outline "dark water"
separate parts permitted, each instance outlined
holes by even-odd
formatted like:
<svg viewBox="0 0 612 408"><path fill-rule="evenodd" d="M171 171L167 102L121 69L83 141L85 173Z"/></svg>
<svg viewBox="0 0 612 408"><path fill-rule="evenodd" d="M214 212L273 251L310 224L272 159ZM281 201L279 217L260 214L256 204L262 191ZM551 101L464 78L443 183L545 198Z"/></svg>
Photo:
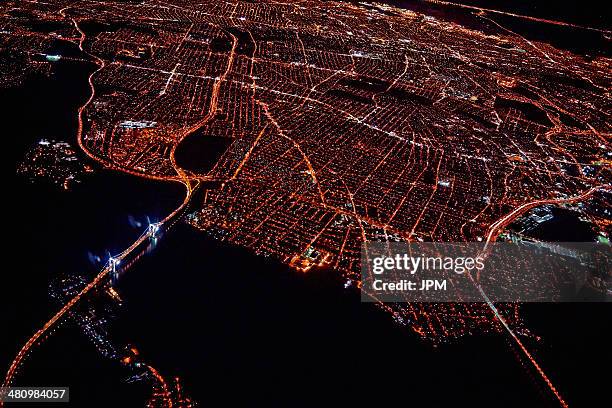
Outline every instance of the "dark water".
<svg viewBox="0 0 612 408"><path fill-rule="evenodd" d="M344 289L340 277L326 269L306 274L295 272L277 262L251 254L239 248L221 243L182 225L163 240L153 255L142 261L119 282L119 289L126 301L126 309L120 324L127 337L165 373L182 377L190 394L204 406L312 406L338 404L348 406L370 401L378 406L390 406L402 401L427 402L437 406L448 406L457 402L484 407L501 397L505 400L497 406L516 406L527 400L526 406L540 406L546 402L503 338L497 337L466 339L465 343L443 346L436 349L419 341L405 329L395 325L389 316L371 305L360 303L358 293Z"/></svg>
<svg viewBox="0 0 612 408"><path fill-rule="evenodd" d="M522 366L505 337L489 336L434 348L423 343L370 304L361 304L357 293L343 289L341 279L331 271L317 271L304 275L290 270L279 263L221 243L180 224L165 236L152 254L144 258L119 281L119 289L127 302L114 328L116 335L138 346L144 356L166 376L180 375L189 394L206 406L255 405L346 405L374 401L379 406L400 404L423 406L555 406L531 370ZM15 263L5 265L0 304L7 317L0 338L0 366L3 373L17 351L36 327L40 327L56 310L47 296L48 281L60 272L93 274L99 269L87 260L87 253L117 252L135 239L141 231L129 225L127 217L159 219L182 200L182 187L99 171L73 192L65 193L40 185L33 186L16 179L13 165L6 177L17 182L7 197L10 209L5 215L10 250L6 256ZM590 398L605 398L605 376L593 371L605 357L610 305L527 305L526 318L536 333L545 335L542 344L529 344L565 397L576 406L588 406ZM73 404L80 407L143 406L150 389L141 384L129 385L122 381L126 374L117 363L100 357L91 343L68 321L30 357L16 383L22 385L70 385ZM93 66L61 63L52 78L33 80L18 88L1 92L1 116L5 137L11 140L11 156L18 161L30 144L45 136L74 143L77 107L88 97L86 79Z"/></svg>
<svg viewBox="0 0 612 408"><path fill-rule="evenodd" d="M7 265L0 286L0 307L4 312L3 327L0 331L0 369L3 377L11 361L23 343L59 309L48 297L48 285L52 277L65 273L93 276L101 267L88 261L88 251L104 257L107 252L115 253L130 244L142 232L128 224L128 215L145 222L147 215L153 220L161 218L183 200L183 187L153 182L146 183L132 177L115 174L99 169L71 192L64 192L44 183L32 185L15 175L16 165L32 144L43 138L67 141L76 146L76 110L88 97L87 76L95 68L92 64L59 62L50 77L33 77L20 87L0 90L0 116L10 159L5 169L6 180L11 180L10 194L5 194L6 211L4 215ZM36 349L17 379L17 385L70 385L73 406L91 406L91 399L96 397L98 406L113 406L119 392L129 406L141 406L149 391L139 386L129 386L121 381L124 375L117 364L100 358L92 344L70 323L66 323L41 347Z"/></svg>
<svg viewBox="0 0 612 408"><path fill-rule="evenodd" d="M107 252L117 253L137 238L141 230L128 224L128 214L144 222L147 216L154 219L163 216L181 200L182 191L181 187L156 183L145 183L131 177L100 171L73 192L67 193L45 187L23 183L15 189L18 199L11 214L16 224L12 229L11 257L18 261L11 271L8 279L9 285L2 285L0 302L8 312L8 319L0 343L0 363L3 372L26 339L58 310L58 305L50 300L47 288L51 278L60 274L75 274L93 277L101 267L88 261L88 251L107 259ZM120 372L118 364L100 358L93 346L71 323L66 323L49 341L35 351L30 361L26 363L22 377L18 377L18 384L67 384L73 386L72 399L78 402L74 406L86 406L91 393L101 400L99 407L116 399L114 393L107 394L106 388L125 390L125 398L131 398L130 388L120 383L125 374ZM141 396L133 402L142 400Z"/></svg>
<svg viewBox="0 0 612 408"><path fill-rule="evenodd" d="M580 28L561 26L538 22L510 16L489 13L485 16L490 19L515 33L532 40L548 43L556 47L589 57L612 55L611 40L599 32ZM523 1L517 2L473 0L458 0L453 2L534 17L571 23L608 30L612 29L610 22L612 17L608 9L594 1L580 2L548 1ZM387 0L382 2L452 22L490 34L510 34L492 23L475 15L474 11L458 7L438 5L422 1L398 0Z"/></svg>
<svg viewBox="0 0 612 408"><path fill-rule="evenodd" d="M193 172L197 174L205 174L212 169L219 159L230 145L232 140L228 138L212 136L204 134L201 130L197 130L186 137L177 148L175 155L176 162L182 168Z"/></svg>
<svg viewBox="0 0 612 408"><path fill-rule="evenodd" d="M523 314L528 327L542 338L541 343L531 349L535 357L571 407L588 407L597 406L608 399L609 377L605 374L604 367L609 366L612 361L612 355L609 348L612 307L610 303L589 304L585 303L567 303L561 304L542 303L522 305Z"/></svg>
<svg viewBox="0 0 612 408"><path fill-rule="evenodd" d="M535 229L529 232L529 235L540 240L546 241L569 242L594 242L597 235L590 224L580 220L577 212L562 208L553 208L552 211L554 218L538 225Z"/></svg>
<svg viewBox="0 0 612 408"><path fill-rule="evenodd" d="M580 2L563 0L515 0L511 1L503 0L449 0L451 2L513 13L528 16L577 24L605 29L611 29L610 11L599 2L590 0Z"/></svg>

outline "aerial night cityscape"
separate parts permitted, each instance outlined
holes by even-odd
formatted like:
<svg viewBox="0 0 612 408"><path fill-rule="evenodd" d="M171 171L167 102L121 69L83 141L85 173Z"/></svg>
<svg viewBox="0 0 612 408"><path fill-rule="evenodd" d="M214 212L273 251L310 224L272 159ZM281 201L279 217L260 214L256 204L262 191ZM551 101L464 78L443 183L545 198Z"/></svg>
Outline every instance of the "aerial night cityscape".
<svg viewBox="0 0 612 408"><path fill-rule="evenodd" d="M0 3L0 107L12 188L4 190L7 249L0 298L4 318L0 338L0 406L151 407L355 406L464 407L592 407L609 405L612 274L612 27L609 12L595 2L464 0L363 1L311 0L5 0Z"/></svg>

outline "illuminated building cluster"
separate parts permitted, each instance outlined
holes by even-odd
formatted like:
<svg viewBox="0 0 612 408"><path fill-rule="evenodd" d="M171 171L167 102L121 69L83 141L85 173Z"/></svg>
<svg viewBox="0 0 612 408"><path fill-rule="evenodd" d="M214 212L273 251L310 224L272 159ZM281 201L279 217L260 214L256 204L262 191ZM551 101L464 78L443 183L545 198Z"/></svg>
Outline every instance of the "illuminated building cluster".
<svg viewBox="0 0 612 408"><path fill-rule="evenodd" d="M66 190L70 188L71 184L81 182L82 176L87 173L91 173L93 169L79 158L76 152L69 143L50 140L42 139L27 152L25 158L18 166L17 173L25 177L33 182L37 180L44 180L49 182Z"/></svg>
<svg viewBox="0 0 612 408"><path fill-rule="evenodd" d="M486 34L427 16L387 6L310 0L291 2L233 2L173 0L165 3L100 1L78 3L54 0L44 3L23 3L0 19L0 47L21 50L21 59L45 53L51 41L59 37L76 42L99 68L91 77L92 99L80 110L80 144L86 153L110 167L145 177L202 183L207 192L189 222L227 241L276 257L300 269L329 265L355 282L359 280L360 245L364 240L467 241L493 241L510 222L535 206L586 200L592 193L609 188L611 159L609 97L612 61L602 56L591 60L502 30L497 35ZM386 306L396 318L427 338L452 337L491 327L492 311L485 305L408 305ZM196 131L193 137L226 137L230 146L208 173L182 169L173 154L181 141ZM33 31L18 14L54 26L52 32ZM507 308L507 319L515 320L514 307Z"/></svg>

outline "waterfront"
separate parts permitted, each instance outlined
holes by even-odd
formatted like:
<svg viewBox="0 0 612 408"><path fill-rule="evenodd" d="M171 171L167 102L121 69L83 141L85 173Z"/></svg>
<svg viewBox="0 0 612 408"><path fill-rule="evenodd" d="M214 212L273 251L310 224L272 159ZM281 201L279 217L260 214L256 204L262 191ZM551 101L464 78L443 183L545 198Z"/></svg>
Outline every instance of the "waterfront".
<svg viewBox="0 0 612 408"><path fill-rule="evenodd" d="M532 41L540 41L590 58L596 56L610 56L609 37L596 30L610 30L609 14L599 8L594 4L569 4L552 1L540 2L513 2L509 4L505 2L494 2L474 0L451 1L459 6L451 6L424 1L387 0L384 3L432 16L491 34L506 34L520 35ZM546 19L574 24L581 26L597 28L594 30L549 24L508 15L491 13L483 13L483 17L478 17L476 10L461 8L461 4L488 9L505 11L525 16ZM598 9L598 13L591 12Z"/></svg>
<svg viewBox="0 0 612 408"><path fill-rule="evenodd" d="M412 377L413 389L424 389L443 403L454 400L454 394L463 392L479 379L460 374L467 363L481 365L483 371L495 369L499 386L482 376L490 385L488 394L474 387L469 395L484 403L500 392L517 401L526 396L508 391L518 386L533 399L537 394L502 338L466 339L465 343L433 349L377 308L360 303L357 291L344 289L342 278L329 270L316 270L308 274L297 273L273 259L258 257L243 249L223 244L182 224L165 236L152 254L144 258L119 281L118 289L126 303L112 329L113 337L134 345L167 376L180 376L188 392L199 402L219 402L229 398L238 403L320 398L322 394L305 392L312 386L326 390L331 399L348 402L362 400L363 378L379 372L399 387ZM114 254L129 244L142 232L130 225L127 217L160 219L182 200L183 186L140 179L98 169L72 192L65 192L43 185L18 180L13 219L20 221L15 255L21 259L21 273L12 274L11 280L20 295L3 297L10 312L11 337L2 343L2 365L6 368L21 343L59 307L49 300L47 286L52 277L64 272L92 275L101 267L88 261L88 251L103 256L107 250ZM95 395L100 407L117 398L136 403L147 398L147 384L124 384L127 374L117 362L104 359L71 321L62 324L41 347L36 348L17 379L17 384L70 384L75 405ZM23 128L22 152L39 136L41 130ZM36 82L37 98L52 97L59 109L61 98L40 88L44 82ZM72 128L52 129L54 138L71 141ZM501 356L500 368L489 367L488 361ZM407 375L406 366L415 366L420 375ZM77 98L63 103L66 110L79 102ZM442 394L433 392L443 384L451 392ZM396 356L392 359L376 357L382 351ZM230 392L237 385L245 392ZM463 381L446 381L447 375ZM24 93L31 95L26 83ZM66 122L48 122L65 126Z"/></svg>
<svg viewBox="0 0 612 408"><path fill-rule="evenodd" d="M144 258L122 278L118 286L126 304L112 331L118 338L135 345L166 376L181 376L188 392L204 405L270 403L317 403L327 391L326 402L357 403L371 397L381 403L397 400L399 392L442 406L457 401L458 396L476 406L531 406L543 406L551 397L542 391L502 336L463 339L458 343L431 348L374 306L360 304L357 291L343 289L344 281L331 270L314 270L308 274L300 274L273 260L259 257L241 248L224 245L179 223L176 229L165 235L154 253ZM57 307L48 300L47 286L50 278L61 272L93 274L100 268L88 262L88 251L103 257L127 247L142 231L130 225L129 215L144 223L147 217L157 221L177 206L183 198L183 186L143 180L99 169L79 187L67 193L17 180L17 191L11 198L11 221L20 224L12 229L13 257L19 260L19 270L11 271L2 306L9 311L10 338L3 338L0 363L5 368L19 346ZM588 370L606 347L605 327L608 305L527 305L526 318L535 333L544 335L541 344L530 344L567 399L582 407L592 395L603 395L604 378ZM104 360L71 322L59 327L26 363L18 383L71 385L74 404L107 406L120 399L130 406L143 406L149 389L123 383L124 374L117 362ZM17 140L14 154L18 159L29 145L44 136L74 142L75 110L86 95L87 68L68 64L53 78L8 91L15 108L2 118ZM29 120L32 111L49 113L45 121ZM568 339L567 330L577 334Z"/></svg>
<svg viewBox="0 0 612 408"><path fill-rule="evenodd" d="M467 339L433 349L372 305L359 303L358 291L343 289L343 279L328 270L315 270L307 275L296 272L275 261L255 256L240 248L221 243L181 223L161 240L155 252L144 258L119 281L118 289L125 302L112 331L116 338L137 346L142 354L166 376L180 376L188 393L204 404L296 401L316 403L325 389L331 401L353 403L369 397L390 404L398 395L383 393L377 396L363 395L364 386L385 378L385 390L407 388L442 406L452 402L459 395L472 401L475 406L483 406L501 395L510 407L528 399L537 407L549 400L513 353L513 348L501 335ZM22 256L24 273L14 276L20 286L38 289L11 300L13 339L23 339L57 307L49 302L46 290L48 277L70 265L93 268L86 259L86 250L135 238L137 231L128 226L127 214L154 213L149 209L116 210L113 223L107 205L118 200L100 200L121 183L129 190L146 185L153 191L150 203L155 201L163 184L107 174L96 180L98 189L104 176L112 187L90 196L90 213L107 214L90 223L100 244L87 242L92 230L74 218L71 226L57 232L57 226L43 227L42 235L54 237L52 248L31 236L27 248L38 248L40 257ZM603 385L604 378L586 370L606 344L604 321L608 305L525 305L527 324L544 337L540 344L532 344L570 400L585 401ZM84 401L94 394L101 404L119 398L141 406L149 391L145 384L124 384L126 374L117 362L101 358L86 337L69 322L61 326L28 360L18 383L47 384L52 377L54 384L71 384L74 401ZM53 215L66 204L62 199L57 206L50 204L47 210ZM3 350L14 350L18 344L3 344ZM4 366L12 353L2 352ZM567 329L582 335L567 337Z"/></svg>

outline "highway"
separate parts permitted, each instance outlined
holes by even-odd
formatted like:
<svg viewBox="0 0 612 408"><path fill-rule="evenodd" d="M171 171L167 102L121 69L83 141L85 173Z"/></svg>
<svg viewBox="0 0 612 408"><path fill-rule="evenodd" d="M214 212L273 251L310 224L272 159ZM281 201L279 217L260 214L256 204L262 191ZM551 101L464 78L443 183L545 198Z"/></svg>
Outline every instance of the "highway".
<svg viewBox="0 0 612 408"><path fill-rule="evenodd" d="M361 47L381 31L368 31L371 11L347 11L363 27L363 36L352 32L348 36L342 13L331 13L320 20L341 40L334 54L333 37L324 37L329 45L318 51L320 41L305 45L299 29L310 29L315 13L303 14L298 10L286 15L299 44L298 51L272 58L264 52L255 57L258 44L266 44L267 34L253 35L250 20L243 28L256 48L247 54L244 40L200 10L188 15L211 31L193 32L199 26L191 21L178 41L174 28L158 38L176 39L170 44L158 43L160 50L172 45L172 65L155 64L159 57L128 64L94 55L99 49L122 54L121 32L111 39L96 38L91 49L85 30L79 24L82 9L73 18L66 12L72 5L58 11L77 31L70 40L98 66L88 77L89 97L78 110L77 140L82 152L106 168L140 177L184 184L186 191L185 200L161 222L149 226L128 248L110 259L90 281L25 342L12 362L2 385L11 386L27 358L77 307L78 303L113 275L119 264L125 272L141 257L143 245L160 231L169 231L186 211L198 186L212 179L213 170L204 176L192 175L176 163L175 151L183 139L197 130L224 122L233 126L226 134L237 138L257 129L255 140L231 156L237 166L227 181L233 182L227 196L217 198L219 207L242 208L244 213L254 215L233 232L248 237L262 225L271 225L258 244L265 248L270 237L283 237L306 225L317 231L301 244L310 249L322 238L335 218L354 218L355 225L348 225L338 258L361 243L349 233L358 228L363 242L373 238L365 231L378 228L409 240L424 237L464 237L463 229L498 203L501 209L477 232L487 245L518 217L536 206L583 201L604 185L565 199L534 199L558 195L542 194L541 181L559 177L573 187L558 165L568 160L580 170L580 157L574 156L584 141L563 150L552 142L537 146L544 152L530 159L512 137L506 142L524 158L517 161L495 142L500 135L498 110L489 108L499 99L512 106L526 106L548 114L548 121L532 121L514 108L502 107L506 125L519 126L519 133L545 137L577 135L573 126L560 125L559 112L580 122L596 118L603 95L596 84L607 78L604 65L588 64L542 47L514 34L506 41L439 23L417 21L410 17L380 19L404 28L403 22L420 25L408 38L397 37L395 29L373 46ZM175 104L185 104L176 128L128 133L139 145L113 146L119 124L129 110L117 103L106 106L100 91L114 84L112 72L121 72L119 80L154 89L158 81L164 85L160 92L138 94L143 106L155 106L153 118L163 124L166 109ZM485 302L564 407L568 405L487 295L481 291ZM594 108L574 111L574 104L565 104L570 72L598 90L583 101ZM227 38L227 61L214 57L209 67L192 55L206 55L210 46L197 38L207 38L211 32ZM170 5L152 9L161 16L134 13L137 23L150 20L166 25L175 25L174 16L164 17L172 9L188 14L188 7ZM365 94L377 82L396 94L387 101L392 116L380 116L382 91L361 99L344 89L354 88ZM428 2L463 7L481 13L495 13L556 25L564 23L434 0ZM452 101L453 112L466 111L452 121L460 135L437 126L448 121L448 110L438 108L442 99ZM345 75L342 93L331 96L315 88ZM169 389L160 373L148 365L153 380L160 384L165 405L172 406ZM507 95L519 82L531 89L532 98ZM538 92L545 69L559 84ZM532 182L525 190L511 176L524 168L523 178ZM266 197L289 197L297 204L286 208ZM347 142L347 128L364 134L363 141ZM457 85L469 90L477 84L478 94L457 96ZM284 84L274 78L286 70L296 77ZM510 192L524 199L505 210ZM416 83L406 78L412 59L418 61L414 69ZM383 198L396 198L381 206L388 214L374 214ZM474 125L491 138L487 139L471 134ZM150 167L141 167L140 158L151 154ZM97 148L91 135L99 131L103 137ZM440 77L458 78L455 85L438 81ZM424 323L416 332L431 324L428 314L423 309ZM288 247L279 245L274 254L287 255ZM357 73L372 75L381 71L372 83ZM231 12L233 29L240 24L234 19L237 3ZM310 73L319 71L320 82L315 83ZM568 196L575 192L564 187L558 191ZM117 121L95 120L108 114ZM349 55L344 49L349 43L356 47ZM148 83L139 75L143 71L152 78ZM599 130L587 123L589 129L600 138ZM474 52L473 44L482 44L482 52ZM98 2L92 14L105 9ZM444 57L444 65L429 55ZM130 160L113 160L125 153ZM138 37L140 45L154 46ZM266 13L257 14L265 25ZM271 72L270 78L253 74ZM277 151L269 146L288 146ZM585 144L592 151L602 148ZM504 194L494 195L498 186ZM501 161L493 166L491 157Z"/></svg>
<svg viewBox="0 0 612 408"><path fill-rule="evenodd" d="M186 194L184 201L161 222L150 224L142 234L128 247L119 254L111 257L91 282L86 285L78 294L71 299L58 311L39 329L29 338L16 355L8 370L3 382L2 387L10 387L13 383L16 375L26 359L37 345L43 341L53 328L59 324L78 303L82 299L95 288L104 283L111 273L115 271L116 267L136 255L134 261L138 259L137 250L142 244L156 236L163 231L168 231L178 220L188 206L192 194L199 184L199 182L194 189L189 182L185 182ZM167 406L171 407L172 403L165 382L159 373L149 366L149 370L154 374L154 378L159 381L166 397ZM135 262L131 262L123 270L128 268ZM0 402L0 408L4 403Z"/></svg>
<svg viewBox="0 0 612 408"><path fill-rule="evenodd" d="M191 197L195 189L201 184L197 179L194 186L191 181L172 159L181 183L186 187L186 194L182 203L164 219L158 223L150 224L147 228L132 244L119 254L112 257L108 261L91 282L86 285L78 294L71 299L58 311L39 329L29 338L16 355L7 372L2 387L10 387L13 383L15 377L23 363L35 346L41 343L49 332L60 323L75 306L83 298L95 288L106 280L116 267L133 255L137 248L146 241L154 237L161 231L168 231L177 221L188 206ZM90 154L81 143L83 131L83 112L93 99L95 95L95 90L92 79L95 74L105 67L104 61L92 55L99 67L89 77L88 81L91 92L90 98L78 109L78 130L77 139L82 150L95 160L100 161L97 157ZM82 34L79 40L79 48L84 52L82 45L85 40L85 35L74 19L75 28ZM164 381L160 381L163 389L167 392L167 388ZM157 379L162 378L156 371L152 371ZM170 407L172 406L171 401L167 399ZM0 407L5 406L0 400ZM133 264L131 262L124 270Z"/></svg>
<svg viewBox="0 0 612 408"><path fill-rule="evenodd" d="M500 219L490 226L483 252L485 254L489 243L496 241L497 237L502 230L528 211L539 206L550 204L556 205L574 203L586 200L590 196L598 190L610 188L605 185L600 185L592 188L576 196L563 199L546 199L531 201L520 206ZM505 330L523 353L527 359L533 366L544 382L554 395L561 406L565 408L569 406L557 389L533 356L514 332L500 313L497 308L478 284L474 281L472 276L468 275L470 279L478 289L485 301Z"/></svg>
<svg viewBox="0 0 612 408"><path fill-rule="evenodd" d="M141 244L157 235L166 224L174 225L176 215L180 213L187 205L188 201L187 197L184 202L162 222L149 225L145 231L127 248L119 254L110 258L109 260L90 283L85 286L79 293L70 300L38 330L30 337L20 350L14 359L5 377L3 386L8 387L12 385L15 375L25 359L29 354L34 346L36 346L52 328L56 326L75 306L79 301L107 278L115 270L116 266L127 260ZM191 195L191 190L188 190L188 198Z"/></svg>

